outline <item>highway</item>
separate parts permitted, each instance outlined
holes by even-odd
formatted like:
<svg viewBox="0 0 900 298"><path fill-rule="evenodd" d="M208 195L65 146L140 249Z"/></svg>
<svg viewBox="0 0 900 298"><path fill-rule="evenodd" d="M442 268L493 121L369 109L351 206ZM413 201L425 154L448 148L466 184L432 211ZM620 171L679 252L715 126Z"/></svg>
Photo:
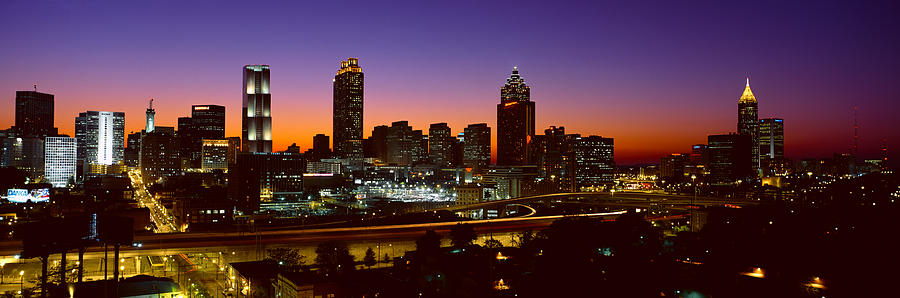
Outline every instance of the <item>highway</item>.
<svg viewBox="0 0 900 298"><path fill-rule="evenodd" d="M156 227L155 233L168 233L177 232L178 230L171 215L169 215L165 207L160 204L148 191L143 183L139 169L130 169L128 173L134 192L135 196L140 204L144 207L150 209L151 220Z"/></svg>

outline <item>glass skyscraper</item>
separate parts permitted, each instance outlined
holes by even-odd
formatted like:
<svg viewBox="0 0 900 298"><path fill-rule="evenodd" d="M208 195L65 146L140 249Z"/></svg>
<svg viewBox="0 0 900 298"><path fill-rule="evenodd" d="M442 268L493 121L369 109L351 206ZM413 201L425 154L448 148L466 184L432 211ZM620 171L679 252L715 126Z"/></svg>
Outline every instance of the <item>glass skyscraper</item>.
<svg viewBox="0 0 900 298"><path fill-rule="evenodd" d="M93 111L86 111L79 114L75 121L75 133L78 151L77 156L80 166L83 166L85 172L89 172L91 165L109 166L118 164L124 161L125 137L125 112Z"/></svg>
<svg viewBox="0 0 900 298"><path fill-rule="evenodd" d="M535 103L530 100L530 87L525 84L523 78L519 75L517 67L514 68L511 75L507 80L506 84L501 88L501 101L497 106L497 164L505 166L525 165L529 160L530 151L529 143L535 134Z"/></svg>
<svg viewBox="0 0 900 298"><path fill-rule="evenodd" d="M271 113L270 74L269 65L245 65L243 69L242 128L242 147L243 152L272 152Z"/></svg>
<svg viewBox="0 0 900 298"><path fill-rule="evenodd" d="M751 166L754 171L758 171L760 165L759 152L759 137L760 139L758 112L758 104L756 99L750 88L749 81L747 77L746 86L739 100L738 111L738 119L737 128L738 134L749 136L751 143L751 152L749 157Z"/></svg>
<svg viewBox="0 0 900 298"><path fill-rule="evenodd" d="M55 188L62 188L67 186L70 180L75 181L77 166L77 142L75 138L67 137L47 137L45 141L44 174L46 182L51 184Z"/></svg>
<svg viewBox="0 0 900 298"><path fill-rule="evenodd" d="M333 151L336 158L357 158L363 156L363 148L362 144L363 136L364 75L357 58L348 58L348 61L341 61L341 67L334 78L333 85Z"/></svg>
<svg viewBox="0 0 900 298"><path fill-rule="evenodd" d="M780 159L784 158L784 128L783 119L777 118L767 118L761 119L759 128L760 132L759 148L760 152L760 158L765 159Z"/></svg>

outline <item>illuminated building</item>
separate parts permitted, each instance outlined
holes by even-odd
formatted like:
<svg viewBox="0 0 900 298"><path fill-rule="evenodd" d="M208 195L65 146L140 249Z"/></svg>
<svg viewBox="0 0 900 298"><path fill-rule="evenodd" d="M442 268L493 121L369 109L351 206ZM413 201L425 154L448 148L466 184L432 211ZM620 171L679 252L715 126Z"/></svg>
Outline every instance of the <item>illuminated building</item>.
<svg viewBox="0 0 900 298"><path fill-rule="evenodd" d="M149 105L147 110L146 111L146 118L145 129L144 131L148 133L153 132L155 128L155 111L152 106L153 100L154 99L150 99Z"/></svg>
<svg viewBox="0 0 900 298"><path fill-rule="evenodd" d="M538 135L533 138L530 145L532 154L532 162L538 166L538 175L546 186L556 190L575 191L575 160L572 148L575 139L581 136L574 134L566 134L564 127L551 126L544 131L544 135Z"/></svg>
<svg viewBox="0 0 900 298"><path fill-rule="evenodd" d="M140 149L141 139L143 135L143 131L139 132L133 132L128 134L126 142L127 145L124 151L124 162L126 166L131 167L135 167L139 166Z"/></svg>
<svg viewBox="0 0 900 298"><path fill-rule="evenodd" d="M428 138L428 150L431 163L440 167L450 167L452 160L452 148L451 148L453 140L449 126L445 123L430 124Z"/></svg>
<svg viewBox="0 0 900 298"><path fill-rule="evenodd" d="M125 113L121 112L95 111L86 111L79 114L75 121L75 136L77 140L79 165L84 173L96 173L98 169L102 172L108 166L124 164L125 134L124 130L125 120Z"/></svg>
<svg viewBox="0 0 900 298"><path fill-rule="evenodd" d="M579 189L589 187L594 187L612 184L615 178L614 143L614 138L605 138L598 136L590 136L586 137L579 137L574 140L573 148L575 163L574 172L576 185Z"/></svg>
<svg viewBox="0 0 900 298"><path fill-rule="evenodd" d="M501 89L501 101L497 106L497 165L504 166L524 165L528 162L530 149L528 145L531 139L535 134L535 103L530 100L530 87L525 84L523 78L518 74L518 69L514 68L506 83Z"/></svg>
<svg viewBox="0 0 900 298"><path fill-rule="evenodd" d="M749 81L747 77L746 86L739 100L738 111L738 119L737 128L738 134L749 136L751 143L751 151L749 155L751 167L754 171L758 171L760 163L759 144L760 133L759 129L758 108L758 103L750 88Z"/></svg>
<svg viewBox="0 0 900 298"><path fill-rule="evenodd" d="M341 67L334 78L333 85L333 147L335 158L356 158L363 157L363 150L362 146L363 132L364 76L357 58L348 58L348 61L341 61Z"/></svg>
<svg viewBox="0 0 900 298"><path fill-rule="evenodd" d="M192 105L191 117L179 117L178 137L180 144L181 157L185 164L184 168L202 168L202 152L203 140L207 139L216 140L224 139L225 135L225 107L217 105Z"/></svg>
<svg viewBox="0 0 900 298"><path fill-rule="evenodd" d="M57 130L54 126L54 95L35 91L16 91L15 106L15 129L19 137L37 137L42 138L48 136L56 136Z"/></svg>
<svg viewBox="0 0 900 298"><path fill-rule="evenodd" d="M490 165L491 157L491 134L490 129L485 122L477 124L470 124L464 130L463 153L462 160L464 167L473 169L474 172L480 172Z"/></svg>
<svg viewBox="0 0 900 298"><path fill-rule="evenodd" d="M176 134L182 167L184 169L188 169L193 167L194 154L193 146L195 139L199 139L199 138L193 125L193 119L190 117L179 117L177 120L177 132ZM199 159L199 151L197 154Z"/></svg>
<svg viewBox="0 0 900 298"><path fill-rule="evenodd" d="M696 166L699 165L705 166L708 162L707 145L705 144L696 144L692 146L692 150L690 156L690 160L692 164Z"/></svg>
<svg viewBox="0 0 900 298"><path fill-rule="evenodd" d="M244 65L243 72L242 125L242 147L243 152L272 152L272 137L270 79L270 72L269 65Z"/></svg>
<svg viewBox="0 0 900 298"><path fill-rule="evenodd" d="M775 118L767 118L761 119L759 128L760 132L760 137L759 141L761 158L776 159L780 159L784 157L784 132L783 119Z"/></svg>
<svg viewBox="0 0 900 298"><path fill-rule="evenodd" d="M67 137L47 137L45 140L44 175L46 182L51 184L54 188L62 188L75 181L77 168L76 164L77 158L77 142L75 138Z"/></svg>
<svg viewBox="0 0 900 298"><path fill-rule="evenodd" d="M675 153L660 158L659 177L663 180L667 181L671 183L684 182L685 181L686 166L688 166L690 162L690 154Z"/></svg>
<svg viewBox="0 0 900 298"><path fill-rule="evenodd" d="M228 162L229 140L225 139L202 139L202 169L207 171L212 170L227 170L228 166Z"/></svg>
<svg viewBox="0 0 900 298"><path fill-rule="evenodd" d="M141 141L140 160L140 166L143 182L149 184L156 181L160 178L177 174L181 171L182 167L176 135L174 127L167 127L157 126L153 133L145 133Z"/></svg>
<svg viewBox="0 0 900 298"><path fill-rule="evenodd" d="M296 201L302 197L302 178L306 167L305 160L302 155L291 153L271 153L257 152L239 154L237 162L233 170L229 168L229 192L236 205L238 210L246 214L257 213L260 209L260 203L268 203L280 201Z"/></svg>
<svg viewBox="0 0 900 298"><path fill-rule="evenodd" d="M714 184L734 184L747 179L755 174L751 164L752 142L749 135L729 134L723 135L709 135L707 148L710 160L708 166L710 174L710 182Z"/></svg>
<svg viewBox="0 0 900 298"><path fill-rule="evenodd" d="M38 180L44 175L44 146L44 138L40 137L23 137L18 135L14 129L10 129L5 132L5 137L1 138L2 142L2 159L0 159L0 166L7 167L13 167L25 172L32 181Z"/></svg>

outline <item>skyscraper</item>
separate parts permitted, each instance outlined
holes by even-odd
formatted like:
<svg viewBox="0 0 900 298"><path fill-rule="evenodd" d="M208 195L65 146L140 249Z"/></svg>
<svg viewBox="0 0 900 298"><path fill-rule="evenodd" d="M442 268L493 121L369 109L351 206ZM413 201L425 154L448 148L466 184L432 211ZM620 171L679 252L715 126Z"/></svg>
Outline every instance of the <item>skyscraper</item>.
<svg viewBox="0 0 900 298"><path fill-rule="evenodd" d="M125 112L93 111L79 112L79 116L75 120L75 133L78 148L77 157L79 164L85 173L92 172L91 166L106 166L117 165L124 162L125 134L124 130L125 120Z"/></svg>
<svg viewBox="0 0 900 298"><path fill-rule="evenodd" d="M57 134L54 124L54 95L33 91L16 91L15 126L19 136L24 137L40 137L53 136Z"/></svg>
<svg viewBox="0 0 900 298"><path fill-rule="evenodd" d="M751 143L751 150L749 158L751 167L754 171L758 171L760 165L759 154L759 130L758 107L757 101L750 88L749 81L747 77L746 86L739 100L738 111L738 119L737 128L738 134L749 136Z"/></svg>
<svg viewBox="0 0 900 298"><path fill-rule="evenodd" d="M575 161L575 177L577 188L591 187L595 187L614 183L615 177L614 146L614 139L597 136L590 136L576 138L573 143L573 149Z"/></svg>
<svg viewBox="0 0 900 298"><path fill-rule="evenodd" d="M710 182L714 184L732 184L739 180L743 180L756 174L753 170L749 156L752 151L752 142L749 135L731 134L725 135L708 135L708 148L709 160Z"/></svg>
<svg viewBox="0 0 900 298"><path fill-rule="evenodd" d="M447 167L451 165L452 159L452 144L453 138L451 135L451 131L447 123L435 123L430 125L428 137L429 156L431 160L432 164L442 167Z"/></svg>
<svg viewBox="0 0 900 298"><path fill-rule="evenodd" d="M272 152L271 117L270 111L271 107L270 80L270 74L269 65L245 65L243 69L242 128L242 147L243 152Z"/></svg>
<svg viewBox="0 0 900 298"><path fill-rule="evenodd" d="M760 157L763 159L782 159L784 156L784 134L783 119L777 118L766 118L764 119L760 119L760 124L759 128L760 132L759 146Z"/></svg>
<svg viewBox="0 0 900 298"><path fill-rule="evenodd" d="M463 165L468 168L472 168L474 172L480 172L484 170L490 165L491 157L491 134L490 129L485 122L477 124L470 124L464 130L463 159Z"/></svg>
<svg viewBox="0 0 900 298"><path fill-rule="evenodd" d="M45 141L44 174L46 182L51 184L55 188L62 188L67 186L71 180L73 183L76 176L77 142L75 138L65 137L47 137Z"/></svg>
<svg viewBox="0 0 900 298"><path fill-rule="evenodd" d="M192 105L191 121L199 139L225 139L225 121L226 117L225 112L225 107L218 105Z"/></svg>
<svg viewBox="0 0 900 298"><path fill-rule="evenodd" d="M228 153L229 141L226 139L202 139L202 164L201 166L203 170L226 170L228 167Z"/></svg>
<svg viewBox="0 0 900 298"><path fill-rule="evenodd" d="M566 134L564 127L551 126L544 131L544 135L536 135L529 146L533 156L532 162L538 166L538 175L552 187L559 190L571 191L575 190L575 161L573 149L574 140L580 137L578 134Z"/></svg>
<svg viewBox="0 0 900 298"><path fill-rule="evenodd" d="M407 121L399 121L391 123L393 124L388 128L388 132L386 136L386 143L387 157L385 162L402 166L406 166L415 164L421 162L425 159L425 152L421 147L423 136L421 130L415 130L409 125Z"/></svg>
<svg viewBox="0 0 900 298"><path fill-rule="evenodd" d="M141 148L139 161L143 182L148 184L157 181L157 179L176 174L182 169L182 164L179 152L177 139L174 127L165 127L159 126L151 133L144 134L141 141Z"/></svg>
<svg viewBox="0 0 900 298"><path fill-rule="evenodd" d="M529 159L530 149L528 145L531 139L535 134L535 103L530 100L530 87L525 84L523 78L519 75L517 67L514 67L511 75L507 80L506 84L501 88L501 101L497 106L497 131L498 139L497 144L498 148L497 164L505 166L524 165Z"/></svg>
<svg viewBox="0 0 900 298"><path fill-rule="evenodd" d="M334 78L333 85L333 147L334 155L338 158L354 158L363 156L362 140L363 136L363 110L364 88L364 75L357 58L348 58L348 61L341 61L341 67Z"/></svg>
<svg viewBox="0 0 900 298"><path fill-rule="evenodd" d="M147 110L146 111L146 118L145 131L146 133L150 133L154 131L155 127L155 111L153 108L153 99L151 98L149 102L149 106Z"/></svg>
<svg viewBox="0 0 900 298"><path fill-rule="evenodd" d="M317 160L327 158L331 157L330 140L329 136L322 134L316 134L313 138L312 158Z"/></svg>

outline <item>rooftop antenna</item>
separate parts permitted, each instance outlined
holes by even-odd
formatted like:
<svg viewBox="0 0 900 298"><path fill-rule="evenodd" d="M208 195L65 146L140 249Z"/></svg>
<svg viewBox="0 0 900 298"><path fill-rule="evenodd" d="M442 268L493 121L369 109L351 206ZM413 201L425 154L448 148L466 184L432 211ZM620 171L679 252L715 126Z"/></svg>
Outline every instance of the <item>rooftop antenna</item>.
<svg viewBox="0 0 900 298"><path fill-rule="evenodd" d="M150 98L149 105L149 109L152 110L153 108L152 103L153 105L153 98Z"/></svg>
<svg viewBox="0 0 900 298"><path fill-rule="evenodd" d="M34 86L34 90L36 93L37 89L37 83L35 82L33 86Z"/></svg>
<svg viewBox="0 0 900 298"><path fill-rule="evenodd" d="M888 156L887 139L883 137L882 142L882 153L881 170L885 172L888 168L887 162Z"/></svg>

